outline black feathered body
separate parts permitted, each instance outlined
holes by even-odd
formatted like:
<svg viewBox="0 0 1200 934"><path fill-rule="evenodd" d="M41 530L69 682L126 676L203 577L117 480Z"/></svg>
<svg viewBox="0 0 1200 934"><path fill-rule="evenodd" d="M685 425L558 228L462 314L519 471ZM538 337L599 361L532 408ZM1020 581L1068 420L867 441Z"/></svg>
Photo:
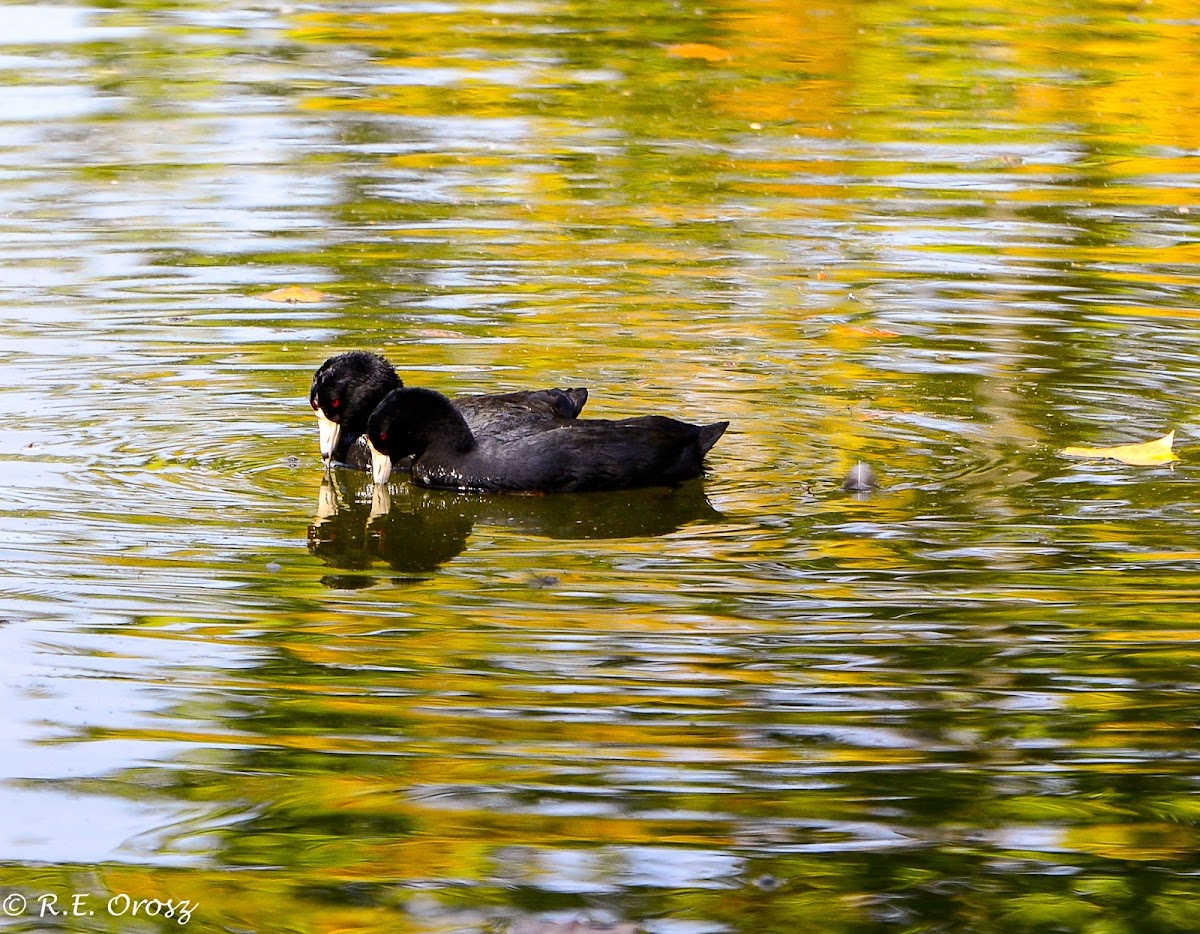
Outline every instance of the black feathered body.
<svg viewBox="0 0 1200 934"><path fill-rule="evenodd" d="M483 492L574 492L675 484L701 475L704 456L727 429L727 421L700 427L660 415L614 420L572 420L538 431L476 435L447 398L430 390L408 389L390 393L372 416L368 431L371 444L394 460L411 455L413 480L423 486Z"/></svg>
<svg viewBox="0 0 1200 934"><path fill-rule="evenodd" d="M579 414L587 400L587 390L582 388L562 389L527 390L501 394L459 396L451 400L476 436L505 435L552 427L574 420Z"/></svg>

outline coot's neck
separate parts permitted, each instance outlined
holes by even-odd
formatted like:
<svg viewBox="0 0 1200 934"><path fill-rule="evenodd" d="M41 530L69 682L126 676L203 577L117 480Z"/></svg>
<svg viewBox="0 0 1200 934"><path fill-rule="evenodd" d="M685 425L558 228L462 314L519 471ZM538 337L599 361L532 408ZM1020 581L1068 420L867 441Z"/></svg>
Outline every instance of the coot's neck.
<svg viewBox="0 0 1200 934"><path fill-rule="evenodd" d="M411 390L420 394L419 405L415 407L417 412L417 426L414 434L423 452L430 451L460 455L468 453L477 446L477 440L458 408L446 396L427 390Z"/></svg>

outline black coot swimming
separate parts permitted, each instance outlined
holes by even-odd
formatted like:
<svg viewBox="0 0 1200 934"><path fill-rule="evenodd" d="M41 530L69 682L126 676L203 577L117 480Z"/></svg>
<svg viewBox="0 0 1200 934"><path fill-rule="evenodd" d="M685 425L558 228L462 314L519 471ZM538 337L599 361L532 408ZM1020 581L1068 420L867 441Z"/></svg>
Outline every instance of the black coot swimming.
<svg viewBox="0 0 1200 934"><path fill-rule="evenodd" d="M728 421L699 426L658 415L616 420L566 420L547 430L491 435L475 432L449 398L429 389L407 388L391 391L369 418L367 433L372 452L374 483L386 483L394 461L411 455L413 482L429 487L486 492L565 492L615 489L675 484L701 474L705 455L728 428Z"/></svg>
<svg viewBox="0 0 1200 934"><path fill-rule="evenodd" d="M310 391L310 403L318 420L321 454L326 463L341 463L364 469L370 468L370 451L357 441L365 432L370 414L387 394L404 386L392 365L380 355L363 351L351 351L328 358L315 373ZM575 419L587 401L587 390L582 388L520 391L502 394L463 396L453 402L473 431L483 436L536 431Z"/></svg>

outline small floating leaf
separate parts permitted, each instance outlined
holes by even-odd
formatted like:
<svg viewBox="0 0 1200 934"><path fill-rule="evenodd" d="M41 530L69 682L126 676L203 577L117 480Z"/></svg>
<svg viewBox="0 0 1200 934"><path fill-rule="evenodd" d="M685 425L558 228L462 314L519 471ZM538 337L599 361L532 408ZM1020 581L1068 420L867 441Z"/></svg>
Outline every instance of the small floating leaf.
<svg viewBox="0 0 1200 934"><path fill-rule="evenodd" d="M300 286L289 286L280 288L258 295L259 298L270 301L296 303L317 303L323 301L332 296L327 293L312 288Z"/></svg>
<svg viewBox="0 0 1200 934"><path fill-rule="evenodd" d="M434 339L468 339L468 335L461 332L444 329L428 328L416 329L412 333L416 336Z"/></svg>
<svg viewBox="0 0 1200 934"><path fill-rule="evenodd" d="M1083 447L1068 447L1061 450L1059 454L1066 457L1095 458L1105 458L1114 459L1126 464L1137 466L1153 466L1172 462L1180 459L1172 453L1174 430L1161 438L1147 442L1103 448Z"/></svg>
<svg viewBox="0 0 1200 934"><path fill-rule="evenodd" d="M700 59L711 62L727 61L733 58L732 53L725 49L704 43L683 43L667 46L666 51L669 56L677 58Z"/></svg>
<svg viewBox="0 0 1200 934"><path fill-rule="evenodd" d="M852 325L837 325L834 329L845 335L855 337L888 339L902 336L899 332L888 329L872 327L867 327Z"/></svg>

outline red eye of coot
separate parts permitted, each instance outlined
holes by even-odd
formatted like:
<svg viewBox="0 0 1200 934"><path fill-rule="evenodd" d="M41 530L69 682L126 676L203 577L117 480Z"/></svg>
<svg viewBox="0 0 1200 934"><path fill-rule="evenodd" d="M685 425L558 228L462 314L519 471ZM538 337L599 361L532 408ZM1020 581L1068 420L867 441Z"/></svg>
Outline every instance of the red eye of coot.
<svg viewBox="0 0 1200 934"><path fill-rule="evenodd" d="M380 441L386 441L387 439L387 433L388 432L384 431L379 434Z"/></svg>
<svg viewBox="0 0 1200 934"><path fill-rule="evenodd" d="M333 399L331 404L332 408L336 409L340 406L341 400L337 398Z"/></svg>

